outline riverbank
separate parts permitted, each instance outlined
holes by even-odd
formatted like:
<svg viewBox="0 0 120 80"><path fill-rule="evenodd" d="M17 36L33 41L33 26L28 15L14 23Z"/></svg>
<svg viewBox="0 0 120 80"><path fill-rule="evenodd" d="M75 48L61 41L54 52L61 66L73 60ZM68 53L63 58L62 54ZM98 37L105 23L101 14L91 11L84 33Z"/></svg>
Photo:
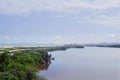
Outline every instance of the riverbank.
<svg viewBox="0 0 120 80"><path fill-rule="evenodd" d="M37 75L36 73L41 70L47 69L51 63L51 54L48 54L48 52L56 51L61 50L66 50L70 48L74 48L75 46L74 47L64 46L53 46L49 47L18 47L4 48L0 48L0 79L5 80L45 80L45 78Z"/></svg>
<svg viewBox="0 0 120 80"><path fill-rule="evenodd" d="M38 53L36 53L32 54L34 53L24 52L25 53L21 52L23 53L22 55L20 51L19 53L19 51L13 54L12 52L8 50L4 50L4 52L2 49L2 53L0 55L0 79L3 80L46 80L46 79L42 77L37 75L36 73L39 72L39 71L44 69L43 66L41 70L40 65L42 66L43 65L49 66L51 62L51 55L50 55L46 52L42 51Z"/></svg>
<svg viewBox="0 0 120 80"><path fill-rule="evenodd" d="M0 52L1 54L4 50L8 50L11 54L14 54L18 52L21 53L39 53L41 51L49 52L62 50L66 50L72 48L84 48L84 46L80 45L71 45L70 43L70 45L56 46L42 47L14 47L4 48L0 48Z"/></svg>

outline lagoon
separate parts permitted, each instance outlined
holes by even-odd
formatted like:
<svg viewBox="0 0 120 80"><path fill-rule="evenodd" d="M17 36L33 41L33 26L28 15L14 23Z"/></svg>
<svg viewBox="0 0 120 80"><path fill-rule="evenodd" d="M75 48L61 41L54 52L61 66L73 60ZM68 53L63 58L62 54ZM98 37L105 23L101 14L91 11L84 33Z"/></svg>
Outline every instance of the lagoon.
<svg viewBox="0 0 120 80"><path fill-rule="evenodd" d="M42 72L38 73L46 78L46 79L51 80L120 80L120 49L118 48L109 48L91 47L87 47L83 49L69 49L65 51L60 51L50 52L48 53L53 55L51 56L55 58L55 59L51 64L47 70L43 70Z"/></svg>

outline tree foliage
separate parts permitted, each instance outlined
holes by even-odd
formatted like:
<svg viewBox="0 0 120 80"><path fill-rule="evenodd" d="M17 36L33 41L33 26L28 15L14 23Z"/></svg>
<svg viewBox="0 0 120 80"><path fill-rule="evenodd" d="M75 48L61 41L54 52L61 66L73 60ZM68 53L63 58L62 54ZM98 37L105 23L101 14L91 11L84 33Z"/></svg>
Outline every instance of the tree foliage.
<svg viewBox="0 0 120 80"><path fill-rule="evenodd" d="M12 55L11 54L9 51L5 51L2 53L0 53L0 80L46 80L43 78L41 79L41 78L36 75L38 74L36 74L39 70L36 66L40 64L45 64L46 62L43 58L43 53L41 54L42 53L36 54L26 53L22 54L20 53L19 55L19 53Z"/></svg>

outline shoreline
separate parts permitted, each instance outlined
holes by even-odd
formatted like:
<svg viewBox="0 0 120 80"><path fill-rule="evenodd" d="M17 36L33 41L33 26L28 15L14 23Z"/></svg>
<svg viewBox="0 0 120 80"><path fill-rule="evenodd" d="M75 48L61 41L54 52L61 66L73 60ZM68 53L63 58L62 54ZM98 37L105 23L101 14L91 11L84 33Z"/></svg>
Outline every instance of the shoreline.
<svg viewBox="0 0 120 80"><path fill-rule="evenodd" d="M0 63L0 79L11 79L9 78L16 80L34 80L38 79L42 80L46 80L45 78L37 75L37 72L48 68L51 63L51 60L53 60L52 56L50 56L52 55L47 53L50 52L63 50L66 50L70 48L74 48L76 47L62 46L53 46L49 47L20 47L4 48L0 48L0 60L1 58ZM78 47L81 48L85 48L83 47ZM8 76L3 76L6 75ZM5 65L7 66L4 66Z"/></svg>

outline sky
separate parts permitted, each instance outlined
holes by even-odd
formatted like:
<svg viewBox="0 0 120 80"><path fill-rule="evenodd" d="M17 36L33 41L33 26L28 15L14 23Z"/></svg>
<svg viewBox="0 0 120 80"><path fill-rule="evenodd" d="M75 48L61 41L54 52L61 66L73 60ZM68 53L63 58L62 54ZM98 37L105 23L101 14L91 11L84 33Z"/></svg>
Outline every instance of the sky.
<svg viewBox="0 0 120 80"><path fill-rule="evenodd" d="M111 42L120 42L120 0L0 0L0 43L51 43L60 44L69 43L90 43Z"/></svg>

